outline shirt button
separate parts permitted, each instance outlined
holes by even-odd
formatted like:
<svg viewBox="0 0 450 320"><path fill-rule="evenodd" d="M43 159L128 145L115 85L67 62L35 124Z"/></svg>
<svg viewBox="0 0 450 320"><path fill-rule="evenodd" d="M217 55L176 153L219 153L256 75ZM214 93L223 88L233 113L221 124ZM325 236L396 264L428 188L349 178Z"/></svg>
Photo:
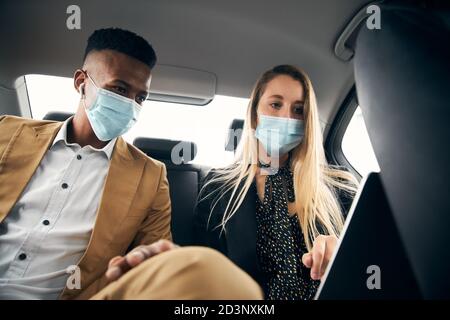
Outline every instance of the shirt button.
<svg viewBox="0 0 450 320"><path fill-rule="evenodd" d="M81 155L77 155L77 159L80 160L82 159L82 156Z"/></svg>
<svg viewBox="0 0 450 320"><path fill-rule="evenodd" d="M60 186L64 189L67 189L68 188L68 184L66 183L64 183Z"/></svg>
<svg viewBox="0 0 450 320"><path fill-rule="evenodd" d="M50 224L49 220L44 220L42 223L47 226Z"/></svg>
<svg viewBox="0 0 450 320"><path fill-rule="evenodd" d="M19 260L25 260L27 257L28 256L24 253L22 253L18 256Z"/></svg>

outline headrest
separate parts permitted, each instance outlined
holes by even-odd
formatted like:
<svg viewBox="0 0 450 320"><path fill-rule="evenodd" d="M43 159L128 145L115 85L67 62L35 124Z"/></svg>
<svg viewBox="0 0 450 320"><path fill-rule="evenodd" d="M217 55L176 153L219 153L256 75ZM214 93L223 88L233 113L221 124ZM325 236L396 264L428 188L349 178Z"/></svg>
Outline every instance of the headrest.
<svg viewBox="0 0 450 320"><path fill-rule="evenodd" d="M362 26L357 39L354 64L357 94L370 139L381 170L381 179L406 250L413 265L425 298L450 298L450 277L442 277L450 268L450 251L445 246L450 220L449 182L450 176L449 127L450 111L449 105L450 99L450 30L437 16L426 10L407 8L393 8L381 6L381 30L371 30Z"/></svg>
<svg viewBox="0 0 450 320"><path fill-rule="evenodd" d="M52 112L48 112L44 117L43 120L61 121L61 122L66 120L70 117L74 115L74 113L61 112L57 112L56 111Z"/></svg>
<svg viewBox="0 0 450 320"><path fill-rule="evenodd" d="M229 128L226 136L225 149L227 151L236 151L236 149L240 141L242 134L243 129L244 121L243 119L234 119L231 124Z"/></svg>
<svg viewBox="0 0 450 320"><path fill-rule="evenodd" d="M134 139L133 144L135 146L141 150L149 156L158 160L171 160L175 164L180 164L187 163L193 160L197 153L197 145L193 142L162 139L150 138L138 137Z"/></svg>

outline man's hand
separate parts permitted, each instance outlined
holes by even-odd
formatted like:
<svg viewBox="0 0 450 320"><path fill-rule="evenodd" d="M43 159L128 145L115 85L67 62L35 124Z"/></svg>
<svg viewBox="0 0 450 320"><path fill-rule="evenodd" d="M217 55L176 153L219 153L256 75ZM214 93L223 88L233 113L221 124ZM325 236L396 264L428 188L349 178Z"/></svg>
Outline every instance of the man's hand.
<svg viewBox="0 0 450 320"><path fill-rule="evenodd" d="M311 268L311 278L314 280L320 280L324 274L328 264L332 256L336 246L338 239L334 236L330 236L320 235L314 241L312 250L308 253L305 253L302 257L302 262L307 268Z"/></svg>
<svg viewBox="0 0 450 320"><path fill-rule="evenodd" d="M163 252L179 247L179 246L167 240L160 240L149 245L142 245L135 248L126 255L124 256L117 256L111 259L109 263L108 268L106 272L106 276L109 281L113 281L119 278L128 271L151 257Z"/></svg>

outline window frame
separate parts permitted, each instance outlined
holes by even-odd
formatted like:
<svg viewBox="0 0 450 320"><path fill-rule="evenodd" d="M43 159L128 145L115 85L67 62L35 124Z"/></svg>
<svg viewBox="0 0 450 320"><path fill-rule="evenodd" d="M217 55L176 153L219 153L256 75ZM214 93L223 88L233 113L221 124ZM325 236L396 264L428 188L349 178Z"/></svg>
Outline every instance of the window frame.
<svg viewBox="0 0 450 320"><path fill-rule="evenodd" d="M358 180L362 180L362 175L354 168L345 155L342 149L342 141L349 124L359 104L357 98L356 89L354 85L344 100L335 117L332 123L325 142L325 149L329 163L332 164L346 167L353 173Z"/></svg>

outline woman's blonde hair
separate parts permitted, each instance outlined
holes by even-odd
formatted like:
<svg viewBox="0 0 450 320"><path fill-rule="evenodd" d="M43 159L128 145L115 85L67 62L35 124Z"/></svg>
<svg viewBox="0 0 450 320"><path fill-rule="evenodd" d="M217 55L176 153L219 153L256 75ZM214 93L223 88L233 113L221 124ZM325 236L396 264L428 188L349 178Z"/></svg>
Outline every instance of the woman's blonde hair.
<svg viewBox="0 0 450 320"><path fill-rule="evenodd" d="M227 205L220 226L224 232L226 224L241 205L257 173L258 153L258 143L254 133L257 123L257 108L261 97L270 81L280 75L287 75L300 82L304 90L304 106L305 132L303 140L296 148L291 151L291 169L293 173L296 212L307 247L310 251L315 238L322 233L338 237L342 229L344 220L337 194L337 189L352 194L356 191L357 181L350 173L338 169L329 165L326 160L315 95L310 79L303 71L296 67L288 65L280 65L265 72L256 83L251 95L241 138L234 163L228 167L216 169L213 177L205 183L199 195L204 194L207 187L212 184L220 186L199 200L201 201L212 194L216 195L211 211L212 212L220 199L224 194L231 192L230 198ZM318 224L322 230L319 232Z"/></svg>

